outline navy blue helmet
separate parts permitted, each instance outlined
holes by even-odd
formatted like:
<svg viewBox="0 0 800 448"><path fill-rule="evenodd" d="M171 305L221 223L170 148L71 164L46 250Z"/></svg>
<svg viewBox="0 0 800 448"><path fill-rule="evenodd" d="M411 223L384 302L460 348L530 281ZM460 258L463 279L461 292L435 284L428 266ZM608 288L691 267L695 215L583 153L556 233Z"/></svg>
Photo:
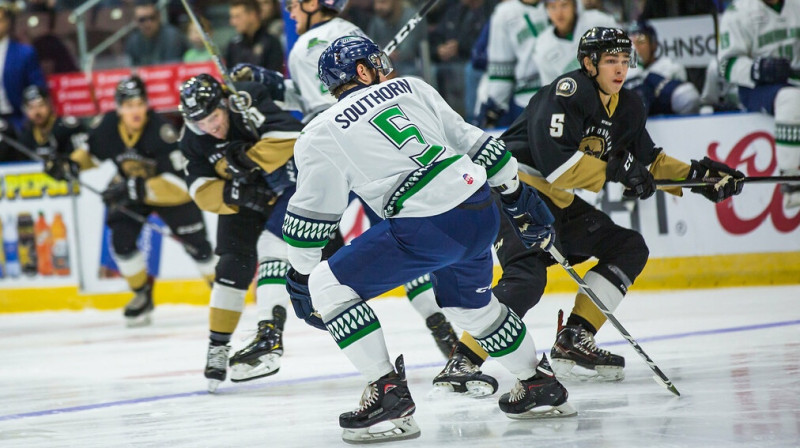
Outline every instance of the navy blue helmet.
<svg viewBox="0 0 800 448"><path fill-rule="evenodd" d="M345 36L337 39L326 48L320 57L318 65L319 78L327 87L331 91L357 78L356 66L359 61L370 67L379 71L385 76L392 72L393 67L387 55L372 41L368 38L360 36Z"/></svg>

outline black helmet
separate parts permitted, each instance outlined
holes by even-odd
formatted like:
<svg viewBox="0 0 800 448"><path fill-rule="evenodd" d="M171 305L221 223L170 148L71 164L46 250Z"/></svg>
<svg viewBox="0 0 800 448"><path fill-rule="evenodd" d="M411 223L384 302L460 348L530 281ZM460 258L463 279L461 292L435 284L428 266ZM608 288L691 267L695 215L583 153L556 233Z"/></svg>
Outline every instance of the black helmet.
<svg viewBox="0 0 800 448"><path fill-rule="evenodd" d="M587 72L583 62L584 57L588 56L596 67L603 53L627 53L631 55L631 67L635 67L635 61L633 55L632 44L630 39L626 32L618 28L594 27L583 34L580 40L577 57L582 71Z"/></svg>
<svg viewBox="0 0 800 448"><path fill-rule="evenodd" d="M141 78L133 74L132 76L122 79L118 84L115 91L115 101L117 105L121 105L124 101L135 98L140 98L147 102L147 94L145 85Z"/></svg>
<svg viewBox="0 0 800 448"><path fill-rule="evenodd" d="M22 98L22 102L23 106L28 104L29 102L37 100L47 100L49 96L48 90L37 85L30 85L23 90Z"/></svg>
<svg viewBox="0 0 800 448"><path fill-rule="evenodd" d="M196 121L201 120L209 115L218 108L225 107L225 94L221 85L215 78L208 74L200 74L184 82L180 90L180 110L185 120L192 121Z"/></svg>

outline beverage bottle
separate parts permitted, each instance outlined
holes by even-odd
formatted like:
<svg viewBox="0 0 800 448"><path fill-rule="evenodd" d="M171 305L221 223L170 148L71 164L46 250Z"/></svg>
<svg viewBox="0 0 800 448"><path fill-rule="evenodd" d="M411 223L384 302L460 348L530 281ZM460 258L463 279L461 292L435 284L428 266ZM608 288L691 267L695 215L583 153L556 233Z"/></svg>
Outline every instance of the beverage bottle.
<svg viewBox="0 0 800 448"><path fill-rule="evenodd" d="M66 227L60 212L56 212L53 221L51 229L53 239L52 254L52 262L55 274L62 276L66 276L70 274L69 257L69 247L67 237Z"/></svg>
<svg viewBox="0 0 800 448"><path fill-rule="evenodd" d="M36 250L38 262L38 272L40 275L47 276L53 275L52 252L53 239L50 227L47 223L43 212L39 211L37 220L34 227L36 246Z"/></svg>
<svg viewBox="0 0 800 448"><path fill-rule="evenodd" d="M19 257L22 273L28 276L36 276L38 269L35 235L34 230L34 222L31 213L23 212L18 215L17 227L18 237L18 249Z"/></svg>
<svg viewBox="0 0 800 448"><path fill-rule="evenodd" d="M13 215L9 215L3 227L3 251L5 254L6 263L5 264L7 277L14 278L19 277L21 272L21 267L18 254L18 238L17 227Z"/></svg>

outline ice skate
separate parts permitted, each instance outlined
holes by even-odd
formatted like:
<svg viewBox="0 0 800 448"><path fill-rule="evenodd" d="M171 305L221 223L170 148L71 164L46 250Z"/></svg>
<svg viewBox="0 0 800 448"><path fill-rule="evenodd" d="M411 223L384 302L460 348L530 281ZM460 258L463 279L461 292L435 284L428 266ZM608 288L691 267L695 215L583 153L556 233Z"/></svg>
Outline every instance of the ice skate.
<svg viewBox="0 0 800 448"><path fill-rule="evenodd" d="M401 354L395 362L397 372L393 372L368 385L361 398L359 408L354 411L341 414L338 421L343 430L342 439L348 443L355 444L381 442L389 440L401 440L419 437L420 431L413 417L415 410L415 405L408 388L406 379L403 358Z"/></svg>
<svg viewBox="0 0 800 448"><path fill-rule="evenodd" d="M152 296L152 279L148 279L147 283L139 289L134 291L134 296L126 305L124 309L124 314L127 327L138 327L150 325L152 321L151 315L154 308Z"/></svg>
<svg viewBox="0 0 800 448"><path fill-rule="evenodd" d="M597 381L619 381L624 379L624 368L625 362L623 357L597 347L593 335L580 326L562 326L563 312L559 311L558 331L555 343L551 350L551 357L553 369L557 376L561 379L592 380Z"/></svg>
<svg viewBox="0 0 800 448"><path fill-rule="evenodd" d="M231 357L229 362L231 370L231 381L236 382L248 381L276 374L279 370L281 359L283 354L282 335L283 320L275 319L259 321L257 332L253 340L244 348L238 351Z"/></svg>
<svg viewBox="0 0 800 448"><path fill-rule="evenodd" d="M445 357L449 357L453 351L458 342L458 339L450 323L446 319L443 313L438 312L430 316L426 319L426 325L431 331L431 333L438 347Z"/></svg>
<svg viewBox="0 0 800 448"><path fill-rule="evenodd" d="M209 344L207 355L207 362L204 373L205 376L208 380L208 391L213 394L217 389L220 383L226 379L228 358L230 350L230 345L219 345Z"/></svg>
<svg viewBox="0 0 800 448"><path fill-rule="evenodd" d="M441 372L434 378L433 383L434 387L438 390L460 393L474 397L478 397L490 395L496 392L498 388L498 384L495 378L485 374L466 356L458 352L454 352Z"/></svg>
<svg viewBox="0 0 800 448"><path fill-rule="evenodd" d="M576 414L576 410L567 402L568 394L566 389L556 378L544 354L534 376L526 380L518 380L510 392L502 395L499 400L499 407L510 419L529 419L567 417Z"/></svg>

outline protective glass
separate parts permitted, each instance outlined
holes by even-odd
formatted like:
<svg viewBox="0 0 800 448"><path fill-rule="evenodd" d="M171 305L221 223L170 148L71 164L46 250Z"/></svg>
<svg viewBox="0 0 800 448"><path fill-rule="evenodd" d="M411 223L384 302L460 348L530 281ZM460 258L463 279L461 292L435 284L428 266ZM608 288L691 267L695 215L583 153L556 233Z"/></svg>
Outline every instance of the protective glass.
<svg viewBox="0 0 800 448"><path fill-rule="evenodd" d="M381 51L382 52L370 54L368 57L370 62L374 68L378 70L384 77L388 76L393 70L393 65L390 59L385 53Z"/></svg>

